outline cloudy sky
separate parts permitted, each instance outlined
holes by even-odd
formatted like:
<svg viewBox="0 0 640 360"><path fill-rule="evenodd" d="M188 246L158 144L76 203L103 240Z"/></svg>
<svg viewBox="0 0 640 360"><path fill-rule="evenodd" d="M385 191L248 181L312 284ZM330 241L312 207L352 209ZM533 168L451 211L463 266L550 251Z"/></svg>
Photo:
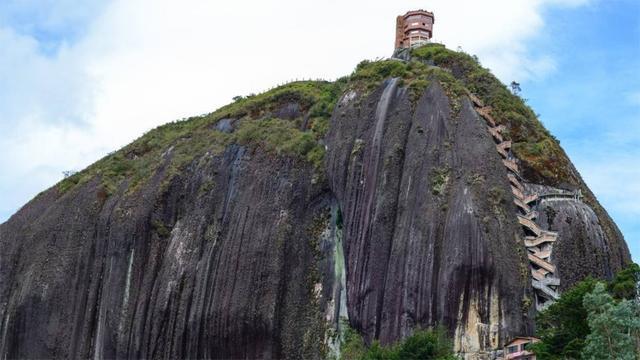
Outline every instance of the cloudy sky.
<svg viewBox="0 0 640 360"><path fill-rule="evenodd" d="M79 170L159 124L184 117L205 113L229 102L233 96L263 91L274 85L301 78L333 79L349 73L360 60L387 57L392 53L395 15L416 7L435 11L435 38L452 48L475 54L505 82L516 80L522 84L523 95L540 115L543 122L557 136L588 183L622 229L636 259L640 263L640 67L640 2L636 0L423 0L355 0L263 0L259 1L165 0L1 0L0 5L0 175L0 221L4 221L33 196L60 180L64 170Z"/></svg>

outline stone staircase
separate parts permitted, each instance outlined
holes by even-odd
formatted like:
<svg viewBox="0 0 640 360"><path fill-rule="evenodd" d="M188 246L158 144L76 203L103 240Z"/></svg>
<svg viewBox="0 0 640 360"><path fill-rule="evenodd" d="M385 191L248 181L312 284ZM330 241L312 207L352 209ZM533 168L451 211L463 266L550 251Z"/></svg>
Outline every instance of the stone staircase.
<svg viewBox="0 0 640 360"><path fill-rule="evenodd" d="M530 266L532 286L534 290L536 307L539 312L558 299L560 281L556 274L556 267L551 263L552 257L553 244L557 241L558 233L544 230L534 221L539 214L529 205L541 199L537 194L527 194L525 188L520 182L519 169L514 157L510 154L512 142L504 139L502 133L505 129L504 125L498 125L491 115L491 107L485 105L475 94L469 93L470 98L477 112L486 122L488 131L496 143L496 150L501 155L504 166L509 170L507 175L512 191L514 202L518 210L517 219L527 235L524 240Z"/></svg>

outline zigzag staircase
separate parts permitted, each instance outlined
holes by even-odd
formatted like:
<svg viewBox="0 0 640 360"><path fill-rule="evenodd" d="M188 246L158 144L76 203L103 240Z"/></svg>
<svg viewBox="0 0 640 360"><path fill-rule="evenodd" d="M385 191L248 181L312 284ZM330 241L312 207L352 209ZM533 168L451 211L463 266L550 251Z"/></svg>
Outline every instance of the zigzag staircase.
<svg viewBox="0 0 640 360"><path fill-rule="evenodd" d="M487 129L496 143L496 150L501 155L504 166L509 170L507 175L510 183L515 203L519 211L517 215L518 220L527 235L524 240L524 244L527 250L531 273L532 286L534 290L537 310L542 310L558 299L559 295L558 291L560 282L556 274L556 268L550 261L552 255L553 243L557 241L558 233L544 230L536 224L537 212L531 208L530 204L538 201L538 194L526 194L526 190L519 180L519 169L517 163L511 153L511 141L503 139L502 133L505 129L504 125L498 125L491 115L491 107L485 106L481 100L472 93L468 93L469 97L473 103L477 113L487 122Z"/></svg>

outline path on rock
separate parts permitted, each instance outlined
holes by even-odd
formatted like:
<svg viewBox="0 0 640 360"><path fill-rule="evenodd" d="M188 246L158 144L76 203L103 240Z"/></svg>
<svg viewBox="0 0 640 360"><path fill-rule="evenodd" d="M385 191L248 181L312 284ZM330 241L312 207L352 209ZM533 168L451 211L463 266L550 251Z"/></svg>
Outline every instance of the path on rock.
<svg viewBox="0 0 640 360"><path fill-rule="evenodd" d="M545 308L559 298L558 292L560 281L556 274L556 267L551 263L553 247L553 243L557 241L558 233L544 230L534 221L538 215L537 211L533 210L529 204L536 203L542 198L577 198L578 195L570 194L527 194L524 187L520 181L519 169L515 158L511 152L512 141L503 139L502 133L505 129L505 125L499 125L491 115L491 107L485 105L476 95L469 93L469 97L473 103L477 112L486 122L488 131L496 143L496 151L501 155L503 163L508 170L507 176L511 185L514 201L518 209L517 217L524 230L530 236L526 236L524 241L531 270L532 286L535 292L536 308L539 311Z"/></svg>

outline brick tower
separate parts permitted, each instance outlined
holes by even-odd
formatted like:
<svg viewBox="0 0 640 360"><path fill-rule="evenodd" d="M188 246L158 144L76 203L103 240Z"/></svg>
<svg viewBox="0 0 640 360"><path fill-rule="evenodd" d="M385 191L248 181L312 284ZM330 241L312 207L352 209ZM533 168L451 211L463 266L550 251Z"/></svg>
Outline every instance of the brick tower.
<svg viewBox="0 0 640 360"><path fill-rule="evenodd" d="M433 35L434 14L431 12L423 10L418 10L414 11L410 11L405 14L397 17L396 30L396 36L395 47L396 49L413 47L428 43Z"/></svg>

